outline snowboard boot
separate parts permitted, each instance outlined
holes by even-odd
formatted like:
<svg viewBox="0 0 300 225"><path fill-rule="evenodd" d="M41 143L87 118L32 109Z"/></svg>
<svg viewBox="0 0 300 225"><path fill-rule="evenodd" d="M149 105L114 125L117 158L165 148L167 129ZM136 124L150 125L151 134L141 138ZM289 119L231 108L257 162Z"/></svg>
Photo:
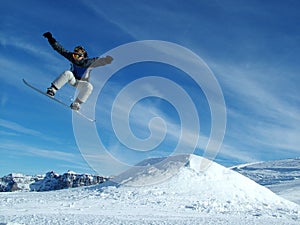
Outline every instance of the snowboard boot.
<svg viewBox="0 0 300 225"><path fill-rule="evenodd" d="M70 106L71 109L77 111L80 109L80 106L82 102L80 100L76 99Z"/></svg>
<svg viewBox="0 0 300 225"><path fill-rule="evenodd" d="M46 94L52 97L54 97L56 93L57 89L58 90L52 83L51 87L48 88L46 93L48 93Z"/></svg>

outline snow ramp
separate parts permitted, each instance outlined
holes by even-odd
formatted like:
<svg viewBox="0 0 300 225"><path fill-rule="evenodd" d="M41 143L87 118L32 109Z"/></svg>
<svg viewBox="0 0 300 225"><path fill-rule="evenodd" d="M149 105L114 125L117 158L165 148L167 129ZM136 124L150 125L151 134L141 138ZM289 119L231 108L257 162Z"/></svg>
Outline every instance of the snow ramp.
<svg viewBox="0 0 300 225"><path fill-rule="evenodd" d="M298 219L300 210L299 205L293 203L277 195L268 189L258 184L252 180L230 169L197 155L180 155L171 157L164 159L151 159L143 161L137 166L119 175L115 179L121 189L128 188L136 193L135 195L139 197L138 202L154 202L163 204L167 207L172 208L176 211L183 208L195 211L210 213L244 213L255 216L268 215L274 217L278 217L288 214L294 219Z"/></svg>

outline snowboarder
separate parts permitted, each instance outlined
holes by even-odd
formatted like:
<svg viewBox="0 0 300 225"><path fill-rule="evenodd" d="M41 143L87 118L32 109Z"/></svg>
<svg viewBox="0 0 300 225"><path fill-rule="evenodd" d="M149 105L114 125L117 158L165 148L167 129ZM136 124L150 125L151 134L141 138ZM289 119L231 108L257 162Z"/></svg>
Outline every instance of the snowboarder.
<svg viewBox="0 0 300 225"><path fill-rule="evenodd" d="M71 66L70 70L65 71L57 78L52 82L50 87L47 90L47 94L53 97L56 93L56 91L63 87L67 83L77 88L79 91L78 95L74 102L70 105L71 109L75 110L79 110L82 103L86 102L92 91L93 87L89 80L91 69L95 67L102 66L106 65L111 63L113 59L110 55L102 58L98 57L94 58L88 58L88 55L85 49L81 46L75 47L73 52L68 51L61 45L55 40L50 32L47 32L42 35L49 40L48 41L52 48L71 62Z"/></svg>

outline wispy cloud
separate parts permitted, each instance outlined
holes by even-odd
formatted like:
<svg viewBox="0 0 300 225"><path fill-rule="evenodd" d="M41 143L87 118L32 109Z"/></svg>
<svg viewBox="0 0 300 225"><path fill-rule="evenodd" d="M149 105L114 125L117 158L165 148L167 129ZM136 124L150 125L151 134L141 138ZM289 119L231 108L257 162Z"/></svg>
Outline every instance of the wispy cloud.
<svg viewBox="0 0 300 225"><path fill-rule="evenodd" d="M1 143L0 148L2 152L3 152L10 157L23 156L38 157L42 157L42 158L59 160L69 162L75 163L81 161L81 157L79 153L79 152L70 153L65 151L65 150L60 151L56 149L45 149L45 148L27 144L19 141L6 141Z"/></svg>
<svg viewBox="0 0 300 225"><path fill-rule="evenodd" d="M63 61L58 58L48 45L47 41L45 39L45 45L43 46L26 39L26 37L21 37L11 32L6 32L5 35L0 35L0 48L3 48L3 52L7 49L11 49L11 52L4 57L0 56L0 63L2 71L0 75L6 82L12 85L18 85L20 82L20 76L30 79L34 80L39 76L39 82L44 83L49 83L49 78L44 75L50 74L54 74L52 79L59 74L57 65L63 65ZM43 62L43 67L36 66L35 63ZM20 52L20 57L18 57L18 52ZM36 61L33 64L31 60ZM51 61L51 64L47 63Z"/></svg>
<svg viewBox="0 0 300 225"><path fill-rule="evenodd" d="M299 139L300 131L299 125L300 121L299 107L300 103L295 95L300 93L290 92L290 98L286 98L285 93L289 91L289 86L294 86L288 81L282 82L273 78L274 74L265 74L264 70L256 69L248 70L238 65L235 66L221 63L213 66L221 81L225 94L231 99L228 103L228 116L231 127L230 133L226 134L240 143L242 139L245 145L251 145L262 148L277 149L284 149L288 151L299 151L298 147L300 143ZM283 96L277 93L286 90ZM268 79L270 82L263 82Z"/></svg>
<svg viewBox="0 0 300 225"><path fill-rule="evenodd" d="M48 46L47 40L45 40L45 45L40 45L29 40L25 37L22 37L12 31L8 32L6 32L5 35L1 35L0 38L0 46L4 48L14 48L20 51L28 53L28 55L32 56L45 61L49 61L53 63L54 64L56 64L60 62L58 58L53 53L53 51L49 51L52 49Z"/></svg>
<svg viewBox="0 0 300 225"><path fill-rule="evenodd" d="M75 163L79 161L80 155L77 153L70 153L63 151L44 149L36 148L32 147L28 148L28 146L26 150L27 150L29 154L49 159L63 160L64 161Z"/></svg>
<svg viewBox="0 0 300 225"><path fill-rule="evenodd" d="M32 136L40 138L44 140L50 141L54 143L60 143L61 141L59 139L50 137L49 135L45 135L45 134L39 131L25 127L22 125L18 123L8 120L0 119L0 125L1 131L3 135L2 137L5 138L5 136ZM1 142L0 145L1 147Z"/></svg>
<svg viewBox="0 0 300 225"><path fill-rule="evenodd" d="M17 123L11 121L0 119L0 126L3 128L9 129L9 130L14 132L17 133L15 134L20 133L28 135L37 136L42 136L42 133L38 132L38 131L27 128Z"/></svg>
<svg viewBox="0 0 300 225"><path fill-rule="evenodd" d="M174 149L179 142L181 143L179 153L192 152L192 149L199 148L204 149L208 142L209 138L198 130L198 134L190 127L183 127L179 118L174 118L174 115L170 115L170 110L164 110L162 101L156 99L152 100L136 102L133 108L129 108L131 103L133 102L137 93L143 93L147 90L153 94L149 96L161 96L164 89L164 87L157 83L152 85L146 82L144 85L140 85L125 94L122 98L122 104L115 104L114 106L119 109L112 111L112 103L116 100L114 95L106 94L104 92L104 97L105 101L98 105L96 111L100 111L110 120L103 120L102 116L101 129L103 129L111 127L111 115L114 113L115 123L119 125L124 124L121 126L128 126L131 133L142 140L148 141L150 137L153 143L159 143L159 141L164 141L163 136L168 139L167 144L165 143L159 148L167 154L173 151L169 146L173 146ZM153 123L150 131L150 123L153 118L161 118L161 123ZM113 83L114 90L119 90L122 88L118 83ZM189 119L192 123L196 123L195 119L189 117ZM179 101L179 104L185 105L185 102ZM124 115L129 115L129 117L124 119ZM173 93L173 97L176 98L176 93ZM123 132L123 134L129 135L128 132ZM111 145L116 146L114 142ZM179 112L171 112L178 114ZM109 149L113 148L109 145ZM118 147L122 147L119 144Z"/></svg>
<svg viewBox="0 0 300 225"><path fill-rule="evenodd" d="M117 27L120 33L130 36L133 40L150 39L156 39L159 37L162 39L169 38L171 33L178 32L178 29L184 29L180 35L185 34L187 30L192 29L194 18L190 12L182 12L183 9L179 7L175 10L168 7L168 3L163 2L151 2L154 4L150 4L146 1L130 1L119 3L119 7L116 8L114 2L108 2L105 8L95 2L90 2L82 1L83 6L84 5L99 17L112 24L113 26ZM137 24L136 20L137 16L139 21ZM174 34L173 38L177 39ZM167 28L168 32L164 32Z"/></svg>
<svg viewBox="0 0 300 225"><path fill-rule="evenodd" d="M252 151L248 149L244 149L242 146L234 144L227 144L223 143L219 153L219 157L230 159L230 161L234 163L237 162L239 163L244 162L254 162L261 161L261 159Z"/></svg>
<svg viewBox="0 0 300 225"><path fill-rule="evenodd" d="M89 9L93 12L100 18L101 18L109 23L114 27L116 27L118 28L120 33L126 34L133 38L131 39L136 39L135 34L128 29L120 23L119 24L119 20L113 17L112 15L108 14L106 10L98 4L96 2L92 2L82 1L81 3L88 9ZM121 9L122 7L118 8ZM107 8L106 6L105 8Z"/></svg>
<svg viewBox="0 0 300 225"><path fill-rule="evenodd" d="M2 109L4 106L5 106L9 99L7 94L6 93L2 93L0 96L0 105Z"/></svg>

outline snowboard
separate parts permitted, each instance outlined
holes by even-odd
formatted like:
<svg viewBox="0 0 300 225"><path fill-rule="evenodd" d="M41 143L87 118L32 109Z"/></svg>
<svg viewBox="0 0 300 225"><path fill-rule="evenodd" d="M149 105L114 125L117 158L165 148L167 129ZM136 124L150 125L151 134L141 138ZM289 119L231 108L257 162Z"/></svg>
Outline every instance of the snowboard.
<svg viewBox="0 0 300 225"><path fill-rule="evenodd" d="M47 93L39 89L32 85L24 79L22 79L25 85L29 87L39 93L45 96L46 96L51 99L63 106L71 110L70 105L69 105L62 101L58 99L53 96L48 95ZM73 110L74 112L91 122L95 122L96 120L91 118L87 116L81 112L79 111Z"/></svg>

